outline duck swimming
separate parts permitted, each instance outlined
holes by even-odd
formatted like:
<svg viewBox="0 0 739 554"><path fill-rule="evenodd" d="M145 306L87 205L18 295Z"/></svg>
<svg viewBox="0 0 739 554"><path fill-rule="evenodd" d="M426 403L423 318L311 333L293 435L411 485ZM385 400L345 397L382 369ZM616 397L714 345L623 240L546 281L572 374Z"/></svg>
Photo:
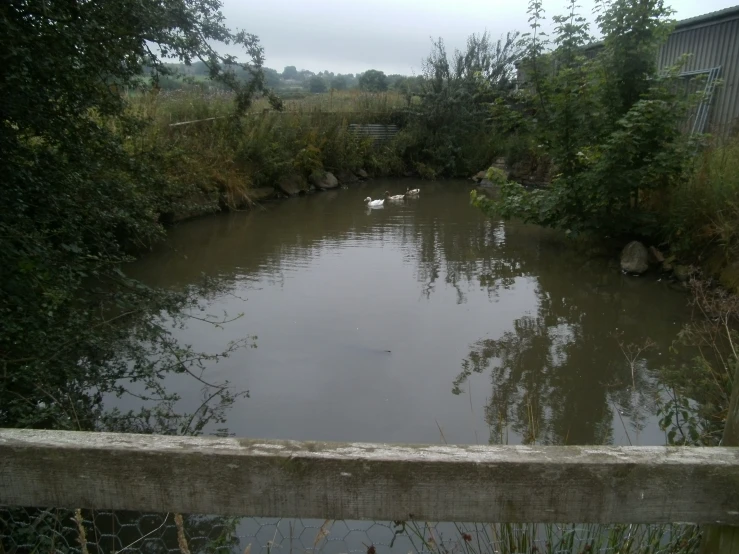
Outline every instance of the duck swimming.
<svg viewBox="0 0 739 554"><path fill-rule="evenodd" d="M371 197L367 197L364 201L369 207L379 207L384 206L385 200L386 199L372 200Z"/></svg>
<svg viewBox="0 0 739 554"><path fill-rule="evenodd" d="M407 188L406 192L404 196L405 197L415 197L420 196L420 189L413 189Z"/></svg>

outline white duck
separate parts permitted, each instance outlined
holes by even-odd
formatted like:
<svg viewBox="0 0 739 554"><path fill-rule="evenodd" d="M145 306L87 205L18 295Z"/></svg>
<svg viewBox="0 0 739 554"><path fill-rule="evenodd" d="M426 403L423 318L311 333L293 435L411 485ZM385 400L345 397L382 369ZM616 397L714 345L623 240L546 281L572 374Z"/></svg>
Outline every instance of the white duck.
<svg viewBox="0 0 739 554"><path fill-rule="evenodd" d="M405 195L391 195L387 190L385 193L385 199L388 201L396 202L400 202L404 200L405 199Z"/></svg>
<svg viewBox="0 0 739 554"><path fill-rule="evenodd" d="M407 188L406 192L404 196L407 197L416 197L420 196L420 189L413 189Z"/></svg>
<svg viewBox="0 0 739 554"><path fill-rule="evenodd" d="M382 207L385 203L385 199L373 200L372 201L371 197L367 197L364 201L370 208L378 207Z"/></svg>

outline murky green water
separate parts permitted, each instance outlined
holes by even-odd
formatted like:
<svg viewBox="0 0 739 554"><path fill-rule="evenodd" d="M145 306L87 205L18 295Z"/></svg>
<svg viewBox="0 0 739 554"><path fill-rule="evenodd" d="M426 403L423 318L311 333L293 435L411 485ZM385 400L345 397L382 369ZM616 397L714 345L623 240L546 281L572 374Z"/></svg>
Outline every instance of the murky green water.
<svg viewBox="0 0 739 554"><path fill-rule="evenodd" d="M177 334L197 348L214 351L245 335L258 335L257 348L244 350L212 367L212 379L229 379L237 388L251 391L229 413L228 429L238 436L346 441L484 443L532 441L560 444L664 444L654 416L654 398L659 389L657 369L667 359L669 346L686 316L686 297L655 277L622 277L613 261L589 258L571 248L559 235L536 227L491 221L469 205L469 183L417 183L405 181L373 181L359 187L269 204L262 210L201 218L173 229L168 243L129 269L132 274L153 284L179 288L197 280L202 273L224 280L230 292L208 300L209 313L245 314L221 330L195 320ZM404 191L407 184L423 189L419 200L369 211L362 199ZM625 344L652 339L657 346L636 358L633 372L614 334ZM199 406L200 384L184 378L170 383L190 406Z"/></svg>

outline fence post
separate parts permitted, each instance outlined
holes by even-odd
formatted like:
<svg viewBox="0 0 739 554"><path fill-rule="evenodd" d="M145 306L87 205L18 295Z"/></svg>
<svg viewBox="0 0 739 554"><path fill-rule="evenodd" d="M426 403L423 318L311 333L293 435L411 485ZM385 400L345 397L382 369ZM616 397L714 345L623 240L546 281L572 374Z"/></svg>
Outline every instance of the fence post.
<svg viewBox="0 0 739 554"><path fill-rule="evenodd" d="M739 554L739 527L733 526L717 526L706 526L701 545L701 554ZM721 446L734 447L739 447L739 360L734 360L737 365L732 384L732 392Z"/></svg>

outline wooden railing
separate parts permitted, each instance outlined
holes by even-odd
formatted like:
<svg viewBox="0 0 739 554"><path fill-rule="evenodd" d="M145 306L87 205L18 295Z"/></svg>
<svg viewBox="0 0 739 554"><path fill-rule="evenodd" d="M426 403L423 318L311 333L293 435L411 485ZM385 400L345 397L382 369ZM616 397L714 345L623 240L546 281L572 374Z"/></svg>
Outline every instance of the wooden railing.
<svg viewBox="0 0 739 554"><path fill-rule="evenodd" d="M0 505L123 510L269 517L519 523L706 523L701 554L739 553L739 386L734 386L721 448L564 446L463 446L330 443L7 429L0 429Z"/></svg>
<svg viewBox="0 0 739 554"><path fill-rule="evenodd" d="M258 516L346 519L512 522L645 523L686 522L739 525L739 448L462 446L326 443L5 429L0 431L0 504L12 505Z"/></svg>

